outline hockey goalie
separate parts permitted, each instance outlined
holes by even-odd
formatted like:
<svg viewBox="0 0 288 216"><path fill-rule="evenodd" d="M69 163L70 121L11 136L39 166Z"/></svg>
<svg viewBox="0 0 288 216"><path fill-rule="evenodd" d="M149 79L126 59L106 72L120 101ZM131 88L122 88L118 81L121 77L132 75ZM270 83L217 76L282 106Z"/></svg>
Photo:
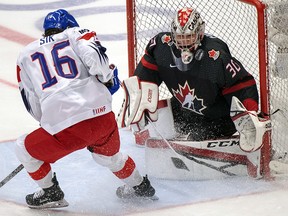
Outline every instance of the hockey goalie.
<svg viewBox="0 0 288 216"><path fill-rule="evenodd" d="M171 31L159 33L150 40L146 47L145 53L137 66L133 76L123 81L122 86L125 93L123 105L118 117L118 123L120 127L131 127L135 135L136 143L145 144L146 167L149 174L156 177L170 179L188 179L193 180L222 178L228 176L248 175L255 178L262 178L261 149L266 131L271 129L270 120L258 117L258 94L255 79L237 59L232 56L226 43L220 39L204 34L205 24L198 12L192 8L183 8L178 11L171 23ZM163 82L173 97L159 102L159 92L158 87Z"/></svg>
<svg viewBox="0 0 288 216"><path fill-rule="evenodd" d="M249 112L237 98L233 96L231 107L231 115L236 127L239 132L229 136L224 136L212 139L192 139L193 129L186 135L178 133L179 128L175 128L175 122L170 99L166 100L158 101L158 85L144 81L140 81L136 75L123 81L122 86L125 92L125 98L120 112L118 118L119 127L131 126L139 146L145 143L146 159L146 167L149 174L155 177L170 179L193 180L222 178L228 176L248 175L255 178L261 178L261 152L262 140L265 133L270 127L270 121L262 119L261 121L254 111ZM141 141L137 140L137 137L141 137ZM177 161L173 160L175 158L179 159Z"/></svg>

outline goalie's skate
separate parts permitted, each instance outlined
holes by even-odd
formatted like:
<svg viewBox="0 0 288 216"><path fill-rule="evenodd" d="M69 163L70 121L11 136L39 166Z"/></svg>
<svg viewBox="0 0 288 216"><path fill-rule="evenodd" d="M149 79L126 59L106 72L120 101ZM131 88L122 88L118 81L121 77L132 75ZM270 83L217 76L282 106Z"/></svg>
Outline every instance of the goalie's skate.
<svg viewBox="0 0 288 216"><path fill-rule="evenodd" d="M284 151L285 152L279 152L274 149L272 149L272 159L269 164L269 168L271 169L272 173L275 176L280 175L288 175L288 152Z"/></svg>
<svg viewBox="0 0 288 216"><path fill-rule="evenodd" d="M52 179L53 184L50 188L42 189L32 194L27 195L26 198L26 202L28 205L28 207L37 209L56 208L65 207L69 205L67 201L64 198L64 193L59 186L55 173L54 172L54 176Z"/></svg>
<svg viewBox="0 0 288 216"><path fill-rule="evenodd" d="M159 197L155 196L155 189L151 186L150 182L147 177L148 176L144 176L141 184L133 187L130 187L127 185L122 186L117 188L116 194L119 198L124 199L133 199L138 198L145 199L158 200L158 198Z"/></svg>
<svg viewBox="0 0 288 216"><path fill-rule="evenodd" d="M280 161L272 160L271 162L270 160L269 167L269 168L275 172L277 173L275 174L288 174L288 164Z"/></svg>

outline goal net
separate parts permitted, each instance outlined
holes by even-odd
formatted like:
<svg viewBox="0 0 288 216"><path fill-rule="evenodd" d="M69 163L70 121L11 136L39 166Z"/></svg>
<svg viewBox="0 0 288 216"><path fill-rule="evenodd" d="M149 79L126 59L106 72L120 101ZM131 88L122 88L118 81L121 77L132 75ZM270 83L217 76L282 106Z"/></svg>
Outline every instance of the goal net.
<svg viewBox="0 0 288 216"><path fill-rule="evenodd" d="M288 4L288 0L268 0L264 1L256 0L196 0L192 1L186 0L127 0L128 53L129 57L129 74L132 75L137 64L144 53L145 48L150 38L162 31L170 31L171 20L179 9L185 7L191 7L196 9L200 12L202 19L206 22L205 31L207 33L219 37L227 43L233 56L237 58L251 74L255 77L260 97L261 111L268 114L278 111L271 116L272 126L272 133L265 137L265 143L263 149L263 161L266 165L263 171L264 175L270 175L270 170L268 165L271 158L275 159L284 158L288 149L288 114ZM163 83L160 88L160 99L164 99L172 97Z"/></svg>

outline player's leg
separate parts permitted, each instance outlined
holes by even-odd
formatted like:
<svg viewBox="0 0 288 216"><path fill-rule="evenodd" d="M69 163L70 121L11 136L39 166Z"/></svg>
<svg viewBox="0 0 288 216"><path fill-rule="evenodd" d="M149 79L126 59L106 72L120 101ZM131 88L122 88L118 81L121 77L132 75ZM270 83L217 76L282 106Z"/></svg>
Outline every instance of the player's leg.
<svg viewBox="0 0 288 216"><path fill-rule="evenodd" d="M39 155L33 156L34 149L31 150L38 140L39 142L39 146L42 146L42 151L39 151L38 155L43 154L50 154L50 151L45 149L42 143L46 144L50 143L52 147L53 145L54 139L50 139L50 136L43 129L39 129L31 133L31 138L29 133L29 136L23 136L18 139L17 138L15 151L18 158L23 165L30 176L39 186L42 189L26 196L26 201L29 207L34 208L49 208L64 207L69 205L64 198L64 193L59 186L55 173L53 176L50 163L42 159L37 157ZM30 139L35 136L40 138L36 140L32 139L34 141L30 143ZM49 141L48 143L44 142L46 136ZM43 137L43 133L45 136Z"/></svg>
<svg viewBox="0 0 288 216"><path fill-rule="evenodd" d="M88 128L86 131L86 125L89 125L90 120L85 120L66 129L52 136L42 128L37 129L28 135L21 137L17 140L16 151L18 158L25 168L30 176L42 189L38 192L30 194L26 197L26 201L29 207L36 208L62 207L69 205L64 199L64 194L59 185L55 175L53 176L50 163L53 163L63 157L77 150L84 148L90 144L91 131Z"/></svg>
<svg viewBox="0 0 288 216"><path fill-rule="evenodd" d="M118 128L115 119L114 113L110 113L105 115L100 118L95 118L93 123L95 140L96 140L95 144L88 146L88 150L92 152L92 157L97 163L110 169L115 176L123 181L126 185L118 188L116 193L118 197L123 198L128 198L136 196L152 197L155 193L155 189L151 186L150 182L147 177L142 177L139 172L133 159L128 155L124 153L119 151L120 147L120 141Z"/></svg>

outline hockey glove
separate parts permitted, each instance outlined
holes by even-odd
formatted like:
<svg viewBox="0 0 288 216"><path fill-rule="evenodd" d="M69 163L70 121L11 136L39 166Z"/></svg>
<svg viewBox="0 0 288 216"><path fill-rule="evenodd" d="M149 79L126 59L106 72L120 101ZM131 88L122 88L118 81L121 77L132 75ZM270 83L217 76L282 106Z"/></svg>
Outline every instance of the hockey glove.
<svg viewBox="0 0 288 216"><path fill-rule="evenodd" d="M264 135L266 131L271 130L271 124L270 120L264 119L260 119L255 111L247 111L247 110L238 98L234 97L232 99L230 114L236 128L240 135L240 147L243 151L248 152L252 152L257 150L262 147L263 143L263 135Z"/></svg>
<svg viewBox="0 0 288 216"><path fill-rule="evenodd" d="M119 127L125 127L130 126L134 131L138 131L143 130L147 123L147 117L153 121L157 121L158 117L157 107L159 95L158 91L158 87L156 84L148 82L140 81L137 76L133 76L123 81L124 99L120 112L118 116L117 121Z"/></svg>
<svg viewBox="0 0 288 216"><path fill-rule="evenodd" d="M111 95L112 95L116 92L117 92L120 87L120 81L118 77L118 71L117 67L113 64L111 64L109 65L110 69L114 72L113 73L111 80L109 81L105 84L109 91L110 91Z"/></svg>

